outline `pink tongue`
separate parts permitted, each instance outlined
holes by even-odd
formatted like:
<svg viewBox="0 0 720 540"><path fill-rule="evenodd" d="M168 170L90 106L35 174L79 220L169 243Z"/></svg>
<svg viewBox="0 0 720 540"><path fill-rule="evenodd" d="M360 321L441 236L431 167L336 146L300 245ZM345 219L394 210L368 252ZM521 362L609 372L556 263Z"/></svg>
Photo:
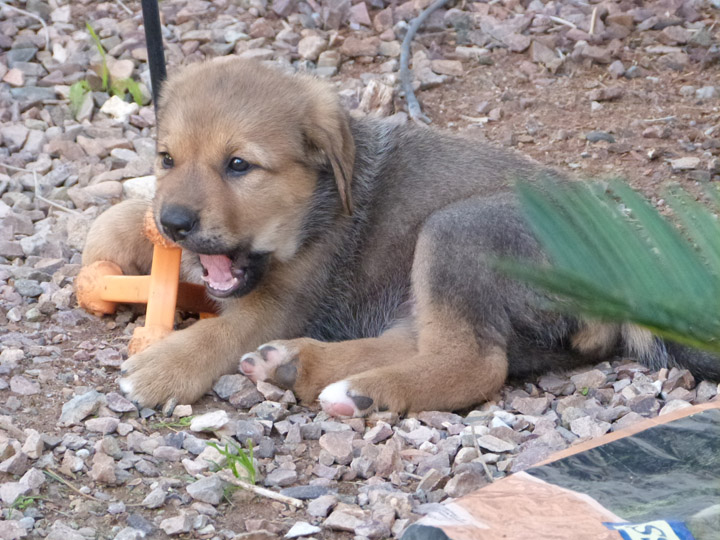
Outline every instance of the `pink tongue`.
<svg viewBox="0 0 720 540"><path fill-rule="evenodd" d="M232 262L226 255L199 255L200 261L207 272L205 280L209 282L212 286L217 285L227 285L233 282L234 277L231 272L231 268Z"/></svg>

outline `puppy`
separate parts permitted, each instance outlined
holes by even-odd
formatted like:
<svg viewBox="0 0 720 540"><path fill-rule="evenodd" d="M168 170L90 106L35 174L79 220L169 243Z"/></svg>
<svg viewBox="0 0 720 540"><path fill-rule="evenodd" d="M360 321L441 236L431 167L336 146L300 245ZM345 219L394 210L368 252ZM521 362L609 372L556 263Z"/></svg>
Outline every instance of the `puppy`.
<svg viewBox="0 0 720 540"><path fill-rule="evenodd" d="M151 248L141 233L142 216L150 203L159 229L185 249L185 279L204 282L209 295L221 304L220 317L202 320L129 358L122 366L121 388L142 406L165 406L196 401L220 375L240 370L254 381L265 380L294 391L304 403L318 399L328 413L341 416L361 415L379 407L401 411L460 409L493 397L509 376L526 376L552 367L565 368L623 350L656 368L677 363L691 367L697 376L719 376L711 357L659 341L645 331L630 326L587 323L540 309L542 299L536 292L495 272L490 261L499 255L541 261L542 252L520 217L510 189L514 181L556 174L514 154L436 131L386 119L351 119L328 84L304 75L286 75L260 64L232 57L186 67L168 79L159 101L157 189L153 202L125 201L100 218L90 232L82 262L111 259L129 273L148 272Z"/></svg>

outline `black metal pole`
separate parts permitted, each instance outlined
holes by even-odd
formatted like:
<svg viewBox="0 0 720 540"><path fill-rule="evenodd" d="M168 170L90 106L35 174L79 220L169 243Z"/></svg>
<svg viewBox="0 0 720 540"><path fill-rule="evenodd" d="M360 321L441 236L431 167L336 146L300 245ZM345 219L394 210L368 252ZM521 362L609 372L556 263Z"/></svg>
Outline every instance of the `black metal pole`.
<svg viewBox="0 0 720 540"><path fill-rule="evenodd" d="M163 46L162 35L158 4L158 0L141 0L148 58L150 73L154 106L157 112L158 98L162 84L166 78L166 67Z"/></svg>

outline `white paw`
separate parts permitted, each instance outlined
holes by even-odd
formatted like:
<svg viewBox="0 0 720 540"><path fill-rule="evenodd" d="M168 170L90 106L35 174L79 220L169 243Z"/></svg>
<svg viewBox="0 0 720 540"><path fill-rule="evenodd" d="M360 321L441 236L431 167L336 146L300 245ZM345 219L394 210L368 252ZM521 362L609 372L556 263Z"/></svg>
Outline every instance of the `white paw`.
<svg viewBox="0 0 720 540"><path fill-rule="evenodd" d="M338 382L330 384L324 388L318 397L321 406L326 413L332 416L349 417L358 417L366 415L373 404L373 400L365 396L356 395L352 389L350 381L343 380Z"/></svg>
<svg viewBox="0 0 720 540"><path fill-rule="evenodd" d="M121 378L117 381L122 392L130 399L132 399L132 395L134 386L132 382L129 378Z"/></svg>

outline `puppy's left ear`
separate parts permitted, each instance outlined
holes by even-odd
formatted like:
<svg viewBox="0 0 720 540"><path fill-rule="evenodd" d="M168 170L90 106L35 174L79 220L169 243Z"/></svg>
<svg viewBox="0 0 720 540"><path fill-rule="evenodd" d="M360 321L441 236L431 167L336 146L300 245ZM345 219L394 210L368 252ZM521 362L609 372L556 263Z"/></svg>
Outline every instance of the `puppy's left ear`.
<svg viewBox="0 0 720 540"><path fill-rule="evenodd" d="M352 183L355 155L355 145L352 133L350 129L348 113L342 108L336 95L324 88L315 95L311 114L307 121L305 133L307 141L314 151L318 151L325 156L319 156L323 161L328 160L331 165L344 212L348 215L352 215Z"/></svg>

